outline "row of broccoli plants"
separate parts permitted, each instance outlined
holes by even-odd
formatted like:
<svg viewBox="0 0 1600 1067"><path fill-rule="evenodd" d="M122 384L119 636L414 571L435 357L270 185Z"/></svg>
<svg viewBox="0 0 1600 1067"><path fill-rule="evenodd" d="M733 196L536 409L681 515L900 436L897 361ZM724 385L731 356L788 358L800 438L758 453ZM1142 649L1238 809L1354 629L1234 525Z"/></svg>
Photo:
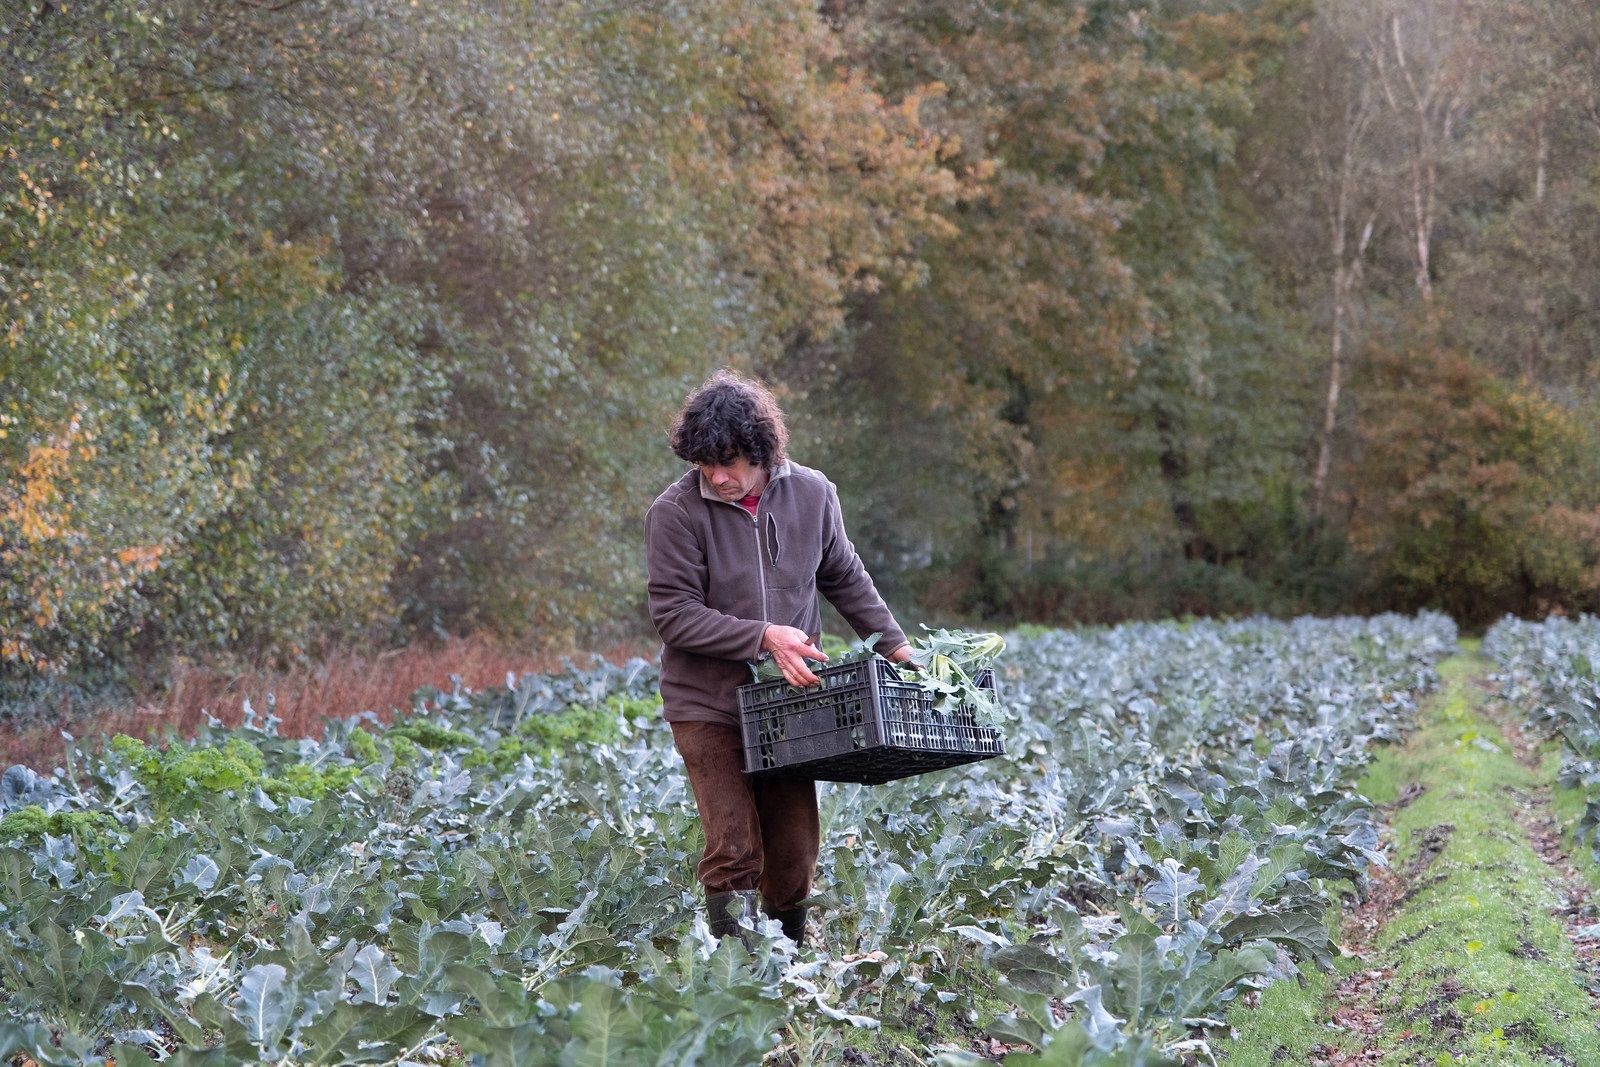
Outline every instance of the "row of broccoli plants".
<svg viewBox="0 0 1600 1067"><path fill-rule="evenodd" d="M1031 712L1022 729L1042 793L1018 775L996 795L1022 801L1015 824L1037 828L1016 846L1020 856L1061 863L1035 894L1019 896L1011 925L1025 934L987 957L1008 978L1018 1010L996 1022L994 1030L1037 1046L1055 1040L1085 1051L1058 1062L1159 1063L1177 1054L1205 1055L1224 1006L1240 992L1292 974L1301 960L1327 967L1335 950L1328 931L1335 890L1364 887L1369 863L1382 863L1371 805L1348 789L1376 740L1393 740L1409 725L1418 698L1438 682L1434 666L1454 645L1455 627L1443 616L1127 627L1096 636L1057 634L1029 644L1021 665L1030 682L1015 689ZM1051 1009L1062 1002L1079 1006L1063 1026Z"/></svg>
<svg viewBox="0 0 1600 1067"><path fill-rule="evenodd" d="M1347 789L1371 742L1402 731L1455 633L1447 618L1425 617L1145 625L1014 638L1004 668L1007 756L879 787L820 785L826 837L818 887L821 941L796 952L771 923L762 952L708 936L692 874L700 843L694 808L645 662L521 678L494 692L419 693L414 712L385 727L371 717L331 721L322 740L282 738L271 715L158 747L126 739L72 749L52 775L13 768L0 784L0 1053L48 1063L174 1061L595 1063L837 1063L877 1025L931 1017L925 1057L950 1066L972 1063L975 1034L1035 1050L1050 1064L1167 1064L1208 1051L1207 1037L1234 996L1333 954L1326 919L1337 887L1361 883L1378 844L1370 807Z"/></svg>
<svg viewBox="0 0 1600 1067"><path fill-rule="evenodd" d="M1586 805L1576 830L1579 841L1589 841L1600 859L1600 768L1600 620L1588 614L1573 618L1552 617L1536 623L1507 616L1493 626L1484 637L1483 652L1495 664L1492 676L1503 696L1521 709L1541 734L1558 736L1563 740L1560 785L1581 790Z"/></svg>

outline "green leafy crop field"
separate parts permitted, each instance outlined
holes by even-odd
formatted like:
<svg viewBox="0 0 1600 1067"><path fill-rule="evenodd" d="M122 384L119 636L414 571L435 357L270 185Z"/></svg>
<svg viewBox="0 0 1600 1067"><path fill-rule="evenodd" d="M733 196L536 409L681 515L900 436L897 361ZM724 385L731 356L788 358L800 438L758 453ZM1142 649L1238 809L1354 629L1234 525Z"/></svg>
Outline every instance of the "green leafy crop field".
<svg viewBox="0 0 1600 1067"><path fill-rule="evenodd" d="M820 785L824 832L813 942L798 950L769 922L755 952L708 935L692 870L701 845L694 807L645 661L521 679L496 691L419 692L412 715L330 721L322 741L280 737L271 718L160 745L124 739L76 746L51 774L13 767L0 783L0 1054L40 1063L151 1062L654 1064L1172 1064L1213 1060L1230 1010L1280 980L1334 965L1339 912L1383 861L1376 808L1353 787L1380 743L1403 737L1457 635L1450 619L1430 616L1122 625L1108 630L1012 633L999 668L1008 722L1004 757L876 787Z"/></svg>

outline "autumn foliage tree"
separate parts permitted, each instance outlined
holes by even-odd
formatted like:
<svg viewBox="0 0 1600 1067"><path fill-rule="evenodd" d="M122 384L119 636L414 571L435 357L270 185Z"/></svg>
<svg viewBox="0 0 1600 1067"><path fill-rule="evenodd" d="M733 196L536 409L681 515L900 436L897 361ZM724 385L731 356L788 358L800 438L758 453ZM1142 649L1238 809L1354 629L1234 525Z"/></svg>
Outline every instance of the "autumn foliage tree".
<svg viewBox="0 0 1600 1067"><path fill-rule="evenodd" d="M1423 341L1368 353L1360 420L1361 457L1347 476L1351 544L1369 566L1368 601L1410 609L1432 606L1471 624L1484 624L1505 613L1541 614L1557 606L1593 608L1600 571L1600 490L1593 479L1597 443L1593 427L1551 401L1506 382L1460 353Z"/></svg>
<svg viewBox="0 0 1600 1067"><path fill-rule="evenodd" d="M941 214L971 179L945 166L946 144L919 124L920 89L890 96L839 60L837 39L806 5L533 10L513 4L439 8L385 1L225 7L171 0L150 10L45 1L6 9L3 259L3 532L4 662L34 669L181 649L301 657L322 638L485 626L559 643L617 620L642 579L633 511L626 507L673 471L660 428L685 388L719 363L744 362L836 325L846 296L916 279L920 243L949 231Z"/></svg>

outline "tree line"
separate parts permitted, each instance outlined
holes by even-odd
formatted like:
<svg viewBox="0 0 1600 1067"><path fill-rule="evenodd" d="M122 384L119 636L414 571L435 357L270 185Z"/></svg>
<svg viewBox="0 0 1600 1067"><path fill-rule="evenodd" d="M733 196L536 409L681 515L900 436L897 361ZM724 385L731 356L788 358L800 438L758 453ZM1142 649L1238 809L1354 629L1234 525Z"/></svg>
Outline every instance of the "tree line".
<svg viewBox="0 0 1600 1067"><path fill-rule="evenodd" d="M1140 615L1445 608L1462 620L1595 607L1600 581L1600 446L1594 432L1600 318L1600 13L1580 0L1019 0L522 2L31 0L0 12L0 472L0 671L34 673L203 652L301 658L327 639L482 629L575 642L643 625L639 515L678 466L663 444L670 411L708 371L727 364L775 383L794 421L793 455L839 481L856 543L895 599L933 617L1098 621Z"/></svg>

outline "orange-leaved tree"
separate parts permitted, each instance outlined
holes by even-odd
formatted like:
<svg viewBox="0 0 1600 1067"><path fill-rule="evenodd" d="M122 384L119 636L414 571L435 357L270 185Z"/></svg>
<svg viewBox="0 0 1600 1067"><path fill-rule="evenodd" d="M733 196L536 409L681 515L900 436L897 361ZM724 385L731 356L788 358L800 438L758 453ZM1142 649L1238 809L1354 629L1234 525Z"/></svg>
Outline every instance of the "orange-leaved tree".
<svg viewBox="0 0 1600 1067"><path fill-rule="evenodd" d="M1358 426L1360 455L1347 476L1351 545L1370 567L1370 599L1384 607L1444 609L1466 623L1483 623L1505 612L1538 613L1557 603L1592 607L1600 597L1600 492L1593 475L1595 443L1590 421L1497 377L1462 353L1426 341L1371 351Z"/></svg>

